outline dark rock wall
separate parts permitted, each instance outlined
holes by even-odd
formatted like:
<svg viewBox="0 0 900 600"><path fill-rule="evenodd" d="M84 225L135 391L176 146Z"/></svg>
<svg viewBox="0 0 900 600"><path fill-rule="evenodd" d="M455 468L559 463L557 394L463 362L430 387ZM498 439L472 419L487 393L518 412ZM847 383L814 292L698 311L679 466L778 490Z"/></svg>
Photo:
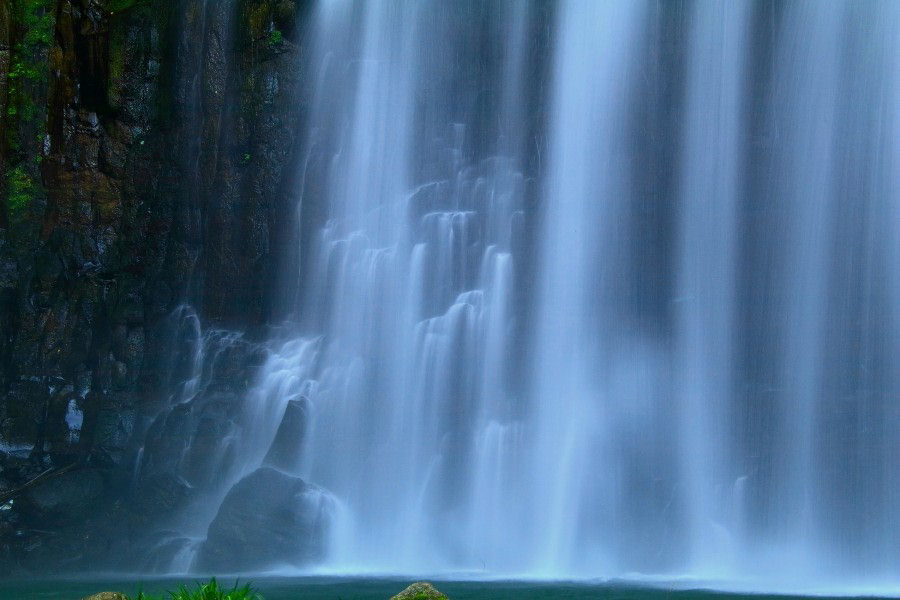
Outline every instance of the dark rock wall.
<svg viewBox="0 0 900 600"><path fill-rule="evenodd" d="M205 324L253 331L268 321L280 260L291 259L292 229L296 227L292 179L298 144L294 134L304 111L298 84L303 47L300 0L3 0L0 4L0 350L0 498L47 471L49 481L17 495L0 515L0 561L23 573L60 551L63 538L71 561L50 567L72 571L110 548L74 541L66 527L99 533L111 514L130 519L126 491L137 426L165 401L170 349L168 318L180 304L192 304ZM41 522L48 517L47 499L61 495L53 486L74 490L66 502L51 502L55 534L41 533ZM74 464L74 468L54 478L54 470ZM75 484L81 471L90 485Z"/></svg>

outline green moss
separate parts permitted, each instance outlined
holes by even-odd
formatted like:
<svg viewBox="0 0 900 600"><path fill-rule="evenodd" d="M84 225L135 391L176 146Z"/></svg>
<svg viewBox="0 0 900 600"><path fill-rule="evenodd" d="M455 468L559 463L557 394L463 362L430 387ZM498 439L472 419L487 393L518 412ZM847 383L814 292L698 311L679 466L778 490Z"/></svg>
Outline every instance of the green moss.
<svg viewBox="0 0 900 600"><path fill-rule="evenodd" d="M283 35L281 31L277 29L273 29L269 36L269 44L272 46L277 46L282 44L283 40Z"/></svg>
<svg viewBox="0 0 900 600"><path fill-rule="evenodd" d="M417 582L412 584L404 590L390 599L392 600L448 600L448 597L436 589L429 582Z"/></svg>
<svg viewBox="0 0 900 600"><path fill-rule="evenodd" d="M8 76L13 84L23 81L46 81L48 73L46 61L42 58L43 54L53 41L52 37L54 21L52 9L53 0L14 0L12 4L14 19L20 26L23 33L21 40L13 46L10 69Z"/></svg>
<svg viewBox="0 0 900 600"><path fill-rule="evenodd" d="M7 172L6 176L7 182L7 207L9 214L14 216L20 214L31 202L35 195L36 190L36 186L31 176L27 173L21 164Z"/></svg>
<svg viewBox="0 0 900 600"><path fill-rule="evenodd" d="M54 14L52 0L13 0L10 5L13 22L19 34L10 54L10 65L8 75L8 91L6 111L9 125L6 132L7 144L13 150L18 150L23 146L18 138L19 130L18 125L35 122L43 118L43 112L34 99L36 95L34 91L47 84L49 71L47 51L53 41ZM44 123L38 123L40 130L37 137L42 139L44 131Z"/></svg>

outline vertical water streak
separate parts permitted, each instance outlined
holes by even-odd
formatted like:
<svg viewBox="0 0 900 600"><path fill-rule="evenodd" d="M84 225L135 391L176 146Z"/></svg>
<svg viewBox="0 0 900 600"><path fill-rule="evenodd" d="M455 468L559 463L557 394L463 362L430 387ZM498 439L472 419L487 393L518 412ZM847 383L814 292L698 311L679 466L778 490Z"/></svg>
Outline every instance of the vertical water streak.
<svg viewBox="0 0 900 600"><path fill-rule="evenodd" d="M686 493L692 570L717 571L734 566L732 552L740 544L739 515L732 514L729 474L729 402L734 393L732 381L734 333L733 328L738 249L737 206L742 187L743 105L750 3L712 0L693 4L688 64L688 86L680 193L680 256L678 264L677 318L677 383L681 405L681 478Z"/></svg>
<svg viewBox="0 0 900 600"><path fill-rule="evenodd" d="M603 363L614 352L624 314L617 300L617 264L622 258L620 243L629 193L624 126L629 96L629 69L634 51L639 45L639 27L644 7L642 3L575 1L562 3L556 26L560 33L554 66L555 92L550 120L550 162L546 184L536 330L535 401L531 450L533 477L526 488L533 491L533 568L547 576L579 569L614 569L612 551L621 532L616 527L617 480L613 438L617 410L616 398L609 397L599 385L608 372ZM585 536L582 530L608 532L606 541Z"/></svg>
<svg viewBox="0 0 900 600"><path fill-rule="evenodd" d="M889 219L898 194L888 181L891 170L883 140L889 129L893 88L891 68L896 62L897 19L900 14L895 3L877 2L870 4L848 3L842 16L840 55L841 76L835 125L834 224L834 250L829 281L822 388L817 421L815 480L820 534L815 541L819 560L841 575L860 572L875 578L895 571L898 557L890 536L898 521L887 504L894 478L883 470L886 464L896 465L896 455L889 450L897 435L896 381L890 372L895 369L893 333L886 325L891 319L889 307L894 305L889 289L896 276L896 264L891 257L891 240L897 224Z"/></svg>
<svg viewBox="0 0 900 600"><path fill-rule="evenodd" d="M883 131L885 166L884 192L887 197L888 208L885 223L900 223L900 60L892 60L893 68L887 81L883 103L884 120ZM886 427L889 431L893 420L893 431L886 439L886 455L882 472L888 484L884 500L884 508L888 521L885 544L888 548L900 549L900 520L894 511L896 506L900 505L900 474L896 471L900 461L900 409L895 407L893 412L889 412ZM892 325L888 334L887 352L894 357L900 356L900 227L890 227L886 237L888 246L887 267L890 272L888 302L893 308L888 317ZM900 57L900 9L893 4L887 20L885 52L886 56ZM895 394L900 393L900 361L893 360L888 372L888 389ZM896 565L898 559L895 554L889 564Z"/></svg>
<svg viewBox="0 0 900 600"><path fill-rule="evenodd" d="M814 438L818 416L817 403L821 393L826 304L833 239L835 126L840 67L839 52L845 5L839 2L822 5L804 2L788 5L777 43L777 59L772 104L774 126L780 140L773 156L774 199L784 207L783 246L785 265L780 297L781 365L780 413L783 417L777 443L784 449L773 465L773 478L768 488L767 523L774 535L765 543L770 554L763 562L770 560L781 570L786 563L799 570L810 569L816 525Z"/></svg>

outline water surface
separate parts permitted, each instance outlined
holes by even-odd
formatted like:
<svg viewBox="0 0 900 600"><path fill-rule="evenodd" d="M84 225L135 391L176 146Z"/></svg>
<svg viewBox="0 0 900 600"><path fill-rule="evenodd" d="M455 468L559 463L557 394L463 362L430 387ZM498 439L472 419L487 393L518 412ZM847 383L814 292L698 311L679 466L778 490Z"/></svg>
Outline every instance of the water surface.
<svg viewBox="0 0 900 600"><path fill-rule="evenodd" d="M680 584L664 587L650 587L624 582L550 582L506 581L435 581L436 587L454 600L602 599L607 600L685 600L695 599L712 600L717 598L767 600L810 597L805 595L757 594L720 592L704 589L691 589L694 585ZM387 599L407 586L412 581L388 578L283 577L253 578L254 584L267 600L340 600ZM30 582L20 581L0 582L0 600L77 600L87 595L106 590L118 590L134 596L141 588L145 593L162 595L180 584L192 580L155 579L142 581L111 578ZM817 598L845 598L848 596L827 596L816 594ZM234 579L223 579L230 586Z"/></svg>

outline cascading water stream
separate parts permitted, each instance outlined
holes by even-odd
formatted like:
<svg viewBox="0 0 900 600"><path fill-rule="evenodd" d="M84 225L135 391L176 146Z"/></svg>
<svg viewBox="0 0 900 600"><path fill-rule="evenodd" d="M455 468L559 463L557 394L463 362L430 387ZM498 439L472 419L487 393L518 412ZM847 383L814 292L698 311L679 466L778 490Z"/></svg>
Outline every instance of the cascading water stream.
<svg viewBox="0 0 900 600"><path fill-rule="evenodd" d="M615 464L612 454L618 452L617 424L641 426L642 413L609 396L611 392L630 396L650 391L655 368L653 351L622 328L627 317L620 299L621 280L616 271L625 259L622 250L630 189L625 146L630 77L640 42L643 4L574 2L561 7L557 26L566 33L557 46L553 75L555 81L549 151L551 157L547 175L545 228L541 233L541 275L537 309L534 426L531 489L543 490L534 500L535 531L528 545L537 551L533 565L548 575L599 564L603 570L615 568L614 550L625 530L616 524L621 518L616 491L618 473L605 478L592 470ZM612 354L619 344L633 344L630 356ZM601 545L591 532L607 532ZM648 370L635 377L631 367ZM642 364L624 365L632 356Z"/></svg>
<svg viewBox="0 0 900 600"><path fill-rule="evenodd" d="M320 193L328 213L312 244L301 312L306 342L291 340L275 351L268 364L289 363L287 370L263 366L258 410L277 415L289 398L304 397L311 418L296 473L330 491L338 502L332 552L344 568L393 570L398 564L426 570L485 564L500 541L469 548L467 539L482 529L513 526L503 504L510 487L494 485L515 453L517 432L504 391L509 326L513 315L514 262L511 251L527 185L517 165L525 137L518 122L522 94L527 11L470 6L494 24L487 42L497 54L502 100L492 114L504 124L494 132L497 155L472 151L477 124L455 122L456 113L480 116L468 97L452 102L456 82L446 72L446 59L467 60L466 18L438 4L424 3L414 7L338 4L321 5L316 50L320 89L314 104L304 198ZM448 541L449 558L428 541L435 536ZM303 360L292 360L292 355L310 344L317 348ZM256 437L258 449L267 447L272 433ZM293 381L290 394L283 393L285 377ZM429 39L435 52L420 52Z"/></svg>
<svg viewBox="0 0 900 600"><path fill-rule="evenodd" d="M683 4L573 0L552 5L518 2L323 2L310 13L309 76L311 91L302 174L301 266L288 320L266 344L267 352L215 453L218 479L209 486L206 512L228 504L227 493L265 466L309 483L302 500L330 516L329 545L318 561L328 572L459 572L530 577L676 576L797 586L837 578L868 584L897 579L900 535L900 371L894 358L900 350L900 69L900 8L892 2L764 3L706 0ZM268 565L310 565L307 555L276 557ZM198 395L189 382L172 413ZM214 520L194 507L197 528Z"/></svg>

